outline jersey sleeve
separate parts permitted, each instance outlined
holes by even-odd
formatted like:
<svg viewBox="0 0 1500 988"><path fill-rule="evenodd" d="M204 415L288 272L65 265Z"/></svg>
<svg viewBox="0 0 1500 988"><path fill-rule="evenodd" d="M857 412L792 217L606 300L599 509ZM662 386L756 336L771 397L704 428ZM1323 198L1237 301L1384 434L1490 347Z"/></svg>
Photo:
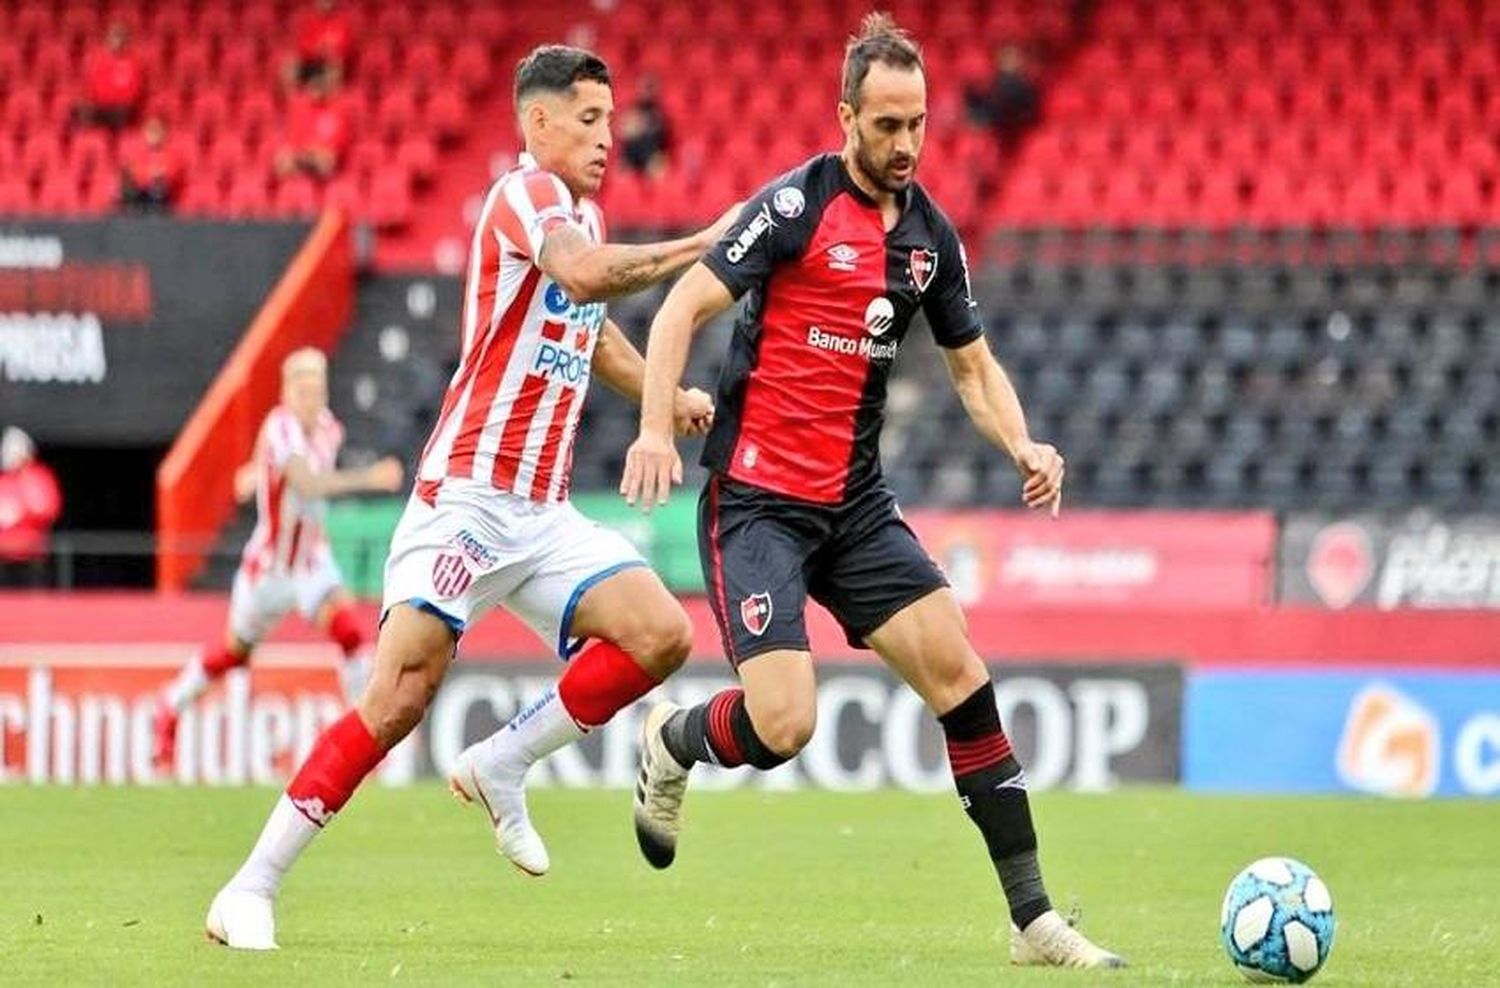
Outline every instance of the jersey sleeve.
<svg viewBox="0 0 1500 988"><path fill-rule="evenodd" d="M931 285L922 294L922 307L930 325L935 341L941 346L951 349L963 346L983 336L984 329L977 301L973 297L966 255L960 237L946 218L940 218L936 240L937 254Z"/></svg>
<svg viewBox="0 0 1500 988"><path fill-rule="evenodd" d="M272 468L279 472L283 470L289 460L296 456L308 457L308 446L305 434L302 429L297 427L292 415L279 411L267 418L263 430L263 454Z"/></svg>
<svg viewBox="0 0 1500 988"><path fill-rule="evenodd" d="M560 179L547 171L531 171L522 173L505 180L493 208L492 219L496 233L503 238L510 250L536 263L546 234L558 226L573 223L574 204L572 195Z"/></svg>
<svg viewBox="0 0 1500 988"><path fill-rule="evenodd" d="M801 256L810 240L816 222L809 205L804 169L781 176L764 187L746 203L735 222L721 240L703 256L702 263L714 273L736 299L753 286L764 283L776 267Z"/></svg>

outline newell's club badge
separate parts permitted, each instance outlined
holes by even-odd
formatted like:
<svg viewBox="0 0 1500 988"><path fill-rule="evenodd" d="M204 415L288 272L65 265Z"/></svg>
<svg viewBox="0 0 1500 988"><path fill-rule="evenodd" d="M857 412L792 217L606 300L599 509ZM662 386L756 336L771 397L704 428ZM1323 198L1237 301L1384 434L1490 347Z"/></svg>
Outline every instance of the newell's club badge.
<svg viewBox="0 0 1500 988"><path fill-rule="evenodd" d="M460 596L469 586L472 580L472 576L462 556L454 553L440 553L435 560L432 573L432 583L435 594L441 599L451 599Z"/></svg>
<svg viewBox="0 0 1500 988"><path fill-rule="evenodd" d="M772 612L772 601L768 591L748 596L740 603L740 616L745 627L752 635L761 636L768 627Z"/></svg>
<svg viewBox="0 0 1500 988"><path fill-rule="evenodd" d="M919 293L924 292L930 284L935 274L938 259L938 255L934 250L923 248L918 248L911 251L909 257L909 269L913 282Z"/></svg>

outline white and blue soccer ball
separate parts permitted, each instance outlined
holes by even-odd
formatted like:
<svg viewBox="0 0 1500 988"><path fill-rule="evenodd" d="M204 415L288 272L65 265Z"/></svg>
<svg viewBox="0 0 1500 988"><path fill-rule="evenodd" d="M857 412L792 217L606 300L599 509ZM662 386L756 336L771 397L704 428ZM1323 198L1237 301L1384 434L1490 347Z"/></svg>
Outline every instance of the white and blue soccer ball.
<svg viewBox="0 0 1500 988"><path fill-rule="evenodd" d="M1300 983L1309 980L1326 961L1334 939L1335 925L1332 897L1327 885L1305 864L1287 857L1266 857L1253 862L1233 879L1225 896L1221 916L1221 939L1230 960L1247 980L1257 983Z"/></svg>

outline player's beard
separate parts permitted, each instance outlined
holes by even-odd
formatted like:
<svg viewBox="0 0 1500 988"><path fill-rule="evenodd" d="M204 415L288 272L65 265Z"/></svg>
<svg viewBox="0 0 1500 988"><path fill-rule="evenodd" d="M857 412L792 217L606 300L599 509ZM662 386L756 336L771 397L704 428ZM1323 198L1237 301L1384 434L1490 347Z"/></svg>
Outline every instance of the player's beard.
<svg viewBox="0 0 1500 988"><path fill-rule="evenodd" d="M869 182L886 193L897 194L903 192L910 184L914 177L917 159L915 155L903 156L903 159L911 161L911 168L904 178L894 178L889 173L890 168L895 162L897 155L893 154L882 161L875 158L857 125L854 129L855 136L854 147L855 165Z"/></svg>

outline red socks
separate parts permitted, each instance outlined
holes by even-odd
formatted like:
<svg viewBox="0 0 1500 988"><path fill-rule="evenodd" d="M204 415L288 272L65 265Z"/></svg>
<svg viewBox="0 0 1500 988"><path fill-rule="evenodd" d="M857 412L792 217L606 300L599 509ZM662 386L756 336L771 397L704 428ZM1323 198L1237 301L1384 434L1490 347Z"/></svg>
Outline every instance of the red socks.
<svg viewBox="0 0 1500 988"><path fill-rule="evenodd" d="M359 621L352 608L346 605L337 609L330 618L327 631L329 635L341 648L346 658L354 656L363 645L365 640Z"/></svg>
<svg viewBox="0 0 1500 988"><path fill-rule="evenodd" d="M245 663L248 657L235 654L226 645L220 644L204 651L201 661L202 669L209 680L216 680L224 675L228 671Z"/></svg>
<svg viewBox="0 0 1500 988"><path fill-rule="evenodd" d="M303 765L287 787L286 793L290 801L304 816L320 827L325 826L346 803L365 776L378 765L384 754L356 711L351 710L321 735Z"/></svg>
<svg viewBox="0 0 1500 988"><path fill-rule="evenodd" d="M565 708L576 723L586 729L605 724L619 711L659 684L625 652L613 643L601 640L595 642L570 661L558 684L558 694Z"/></svg>

